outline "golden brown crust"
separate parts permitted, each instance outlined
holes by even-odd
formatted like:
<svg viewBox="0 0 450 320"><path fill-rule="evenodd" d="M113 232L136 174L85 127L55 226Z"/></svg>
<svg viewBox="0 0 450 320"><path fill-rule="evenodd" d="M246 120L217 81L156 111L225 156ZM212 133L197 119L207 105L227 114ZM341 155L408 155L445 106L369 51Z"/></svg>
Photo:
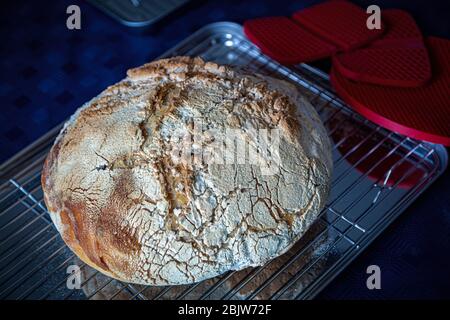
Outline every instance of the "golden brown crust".
<svg viewBox="0 0 450 320"><path fill-rule="evenodd" d="M87 239L90 234L85 232L82 225L83 220L80 214L81 208L77 209L78 214L73 212L69 207L64 210L60 210L63 206L60 202L59 198L54 196L51 190L53 189L53 182L51 178L50 170L54 166L60 150L61 143L59 140L53 147L51 151L48 155L44 163L41 178L41 183L44 193L44 200L50 213L57 212L61 222L54 221L57 228L61 234L64 241L81 260L90 266L95 268L107 275L113 277L117 278L119 277L110 272L101 261L100 257L94 255L95 251L89 250L91 246L92 240ZM65 226L63 231L60 226ZM54 219L54 214L50 215Z"/></svg>
<svg viewBox="0 0 450 320"><path fill-rule="evenodd" d="M215 276L224 272L262 264L288 250L316 218L326 199L331 175L330 145L325 131L316 113L306 100L289 84L271 78L247 74L197 58L177 57L157 61L128 71L128 78L110 87L80 109L65 126L45 162L42 177L44 198L52 218L67 245L86 263L112 277L129 282L158 285L191 283ZM195 132L192 122L196 116L208 126L219 131L215 134L202 136L206 145L212 145L215 139L226 136L218 129L239 128L237 135L254 147L261 148L254 132L260 129L280 129L280 172L266 176L256 164L221 164L189 161L176 158L176 132ZM268 165L270 158L258 152L259 161Z"/></svg>

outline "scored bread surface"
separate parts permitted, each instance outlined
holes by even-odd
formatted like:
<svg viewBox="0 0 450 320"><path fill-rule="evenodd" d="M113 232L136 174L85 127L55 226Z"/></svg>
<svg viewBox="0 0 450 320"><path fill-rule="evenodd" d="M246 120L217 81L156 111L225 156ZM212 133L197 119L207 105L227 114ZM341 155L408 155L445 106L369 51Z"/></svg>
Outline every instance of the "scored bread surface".
<svg viewBox="0 0 450 320"><path fill-rule="evenodd" d="M330 184L332 165L330 143L325 130L315 110L293 85L283 81L204 61L199 58L176 57L156 61L128 71L128 77L109 88L80 108L65 125L45 161L42 177L45 202L55 225L65 242L83 261L107 275L123 281L151 285L187 284L210 278L228 271L261 265L289 250L314 221L325 204ZM225 128L233 128L237 138L260 150L260 141L255 133L260 129L277 129L279 133L278 170L271 174L263 173L260 165L253 163L223 163L212 161L191 161L176 157L179 144L177 133L194 132L194 119L200 119L203 127L214 133L202 133L202 148L226 136ZM258 163L270 165L270 153L258 153ZM200 148L193 143L191 152L195 154ZM213 149L209 149L215 157L221 156Z"/></svg>

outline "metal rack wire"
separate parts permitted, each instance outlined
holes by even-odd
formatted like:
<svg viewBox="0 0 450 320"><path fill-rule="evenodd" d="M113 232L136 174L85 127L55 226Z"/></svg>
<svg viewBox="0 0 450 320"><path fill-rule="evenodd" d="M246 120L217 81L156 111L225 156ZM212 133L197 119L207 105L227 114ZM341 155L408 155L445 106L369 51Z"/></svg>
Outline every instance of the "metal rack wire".
<svg viewBox="0 0 450 320"><path fill-rule="evenodd" d="M353 112L329 90L327 78L315 69L305 65L288 68L279 65L261 54L242 34L240 26L228 22L207 26L164 55L190 55L227 64L244 65L254 71L273 75L291 82L304 92L318 111L334 143L333 147L334 173L331 193L328 202L319 219L303 238L285 255L257 268L229 272L216 278L191 285L183 286L149 287L123 283L105 276L81 262L65 245L48 217L40 184L40 170L46 154L59 130L55 128L33 146L2 167L0 171L0 228L0 299L294 299L312 298L367 246L373 239L443 172L447 163L447 154L442 146L417 141L394 133L377 126ZM73 274L68 274L66 268L72 264L80 267L81 289L68 289L67 284Z"/></svg>

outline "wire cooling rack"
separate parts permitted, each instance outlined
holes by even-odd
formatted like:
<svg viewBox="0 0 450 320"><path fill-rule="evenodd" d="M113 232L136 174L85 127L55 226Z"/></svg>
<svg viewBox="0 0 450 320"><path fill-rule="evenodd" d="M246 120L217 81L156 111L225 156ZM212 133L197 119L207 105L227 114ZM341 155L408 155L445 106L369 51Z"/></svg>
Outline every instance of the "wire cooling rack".
<svg viewBox="0 0 450 320"><path fill-rule="evenodd" d="M305 64L287 69L261 54L259 50L246 40L239 25L231 23L217 23L204 27L163 56L184 55L198 56L224 64L243 66L257 72L282 78L295 84L309 99L319 113L333 142L334 171L331 194L320 218L307 233L289 252L263 266L224 274L216 278L191 285L158 287L145 286L123 283L105 276L78 260L65 245L48 217L40 184L41 168L45 157L61 126L53 130L0 167L0 299L303 299L312 298L344 268L422 192L443 172L447 164L447 153L442 146L414 140L383 129L353 112L330 91L327 76Z"/></svg>

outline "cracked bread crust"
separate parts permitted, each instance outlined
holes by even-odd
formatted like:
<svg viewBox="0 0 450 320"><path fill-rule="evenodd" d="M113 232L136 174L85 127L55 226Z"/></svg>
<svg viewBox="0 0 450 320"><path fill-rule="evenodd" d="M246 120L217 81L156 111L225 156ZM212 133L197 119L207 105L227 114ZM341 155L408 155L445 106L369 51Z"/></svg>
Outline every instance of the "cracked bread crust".
<svg viewBox="0 0 450 320"><path fill-rule="evenodd" d="M80 108L65 125L45 161L42 176L44 199L53 221L65 242L83 261L107 275L123 281L148 285L172 285L193 283L233 270L260 265L286 252L307 230L324 206L330 185L332 166L330 142L318 115L306 99L289 83L266 76L248 74L239 70L194 58L177 57L156 61L128 71L128 77L109 88ZM265 176L257 164L224 164L175 158L178 142L175 132L193 132L193 118L201 120L204 126L216 133L212 136L203 136L203 145L211 144L227 128L238 128L238 138L257 148L261 148L254 132L259 129L279 129L279 172ZM260 163L270 163L267 155L259 154Z"/></svg>

